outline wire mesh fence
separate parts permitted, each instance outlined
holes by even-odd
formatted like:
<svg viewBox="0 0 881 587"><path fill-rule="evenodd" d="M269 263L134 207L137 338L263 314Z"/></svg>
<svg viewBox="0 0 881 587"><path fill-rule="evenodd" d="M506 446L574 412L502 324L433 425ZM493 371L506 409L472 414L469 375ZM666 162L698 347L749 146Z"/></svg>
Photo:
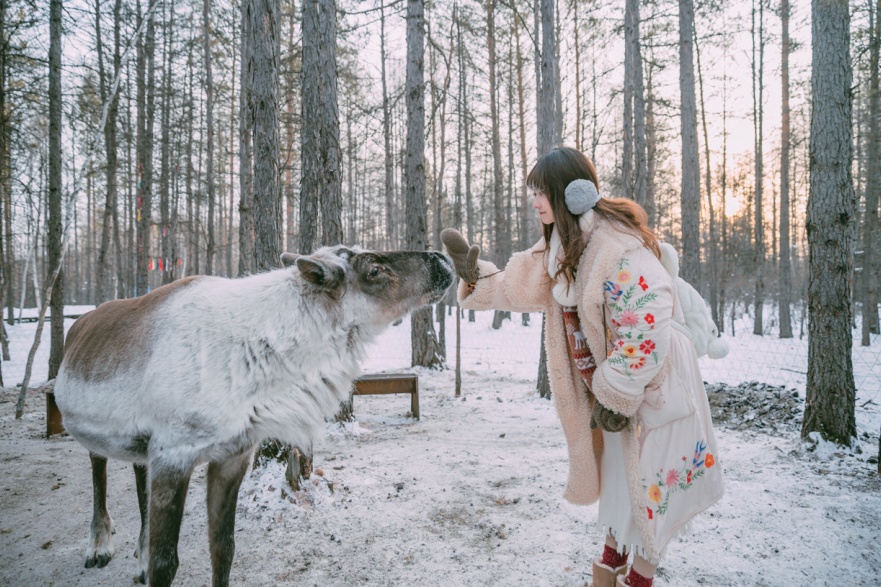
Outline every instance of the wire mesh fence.
<svg viewBox="0 0 881 587"><path fill-rule="evenodd" d="M468 377L515 385L520 389L535 387L541 339L542 314L538 313L527 315L513 314L497 328L493 327L494 311L476 312L460 311L459 337L462 378L467 387ZM764 335L753 335L753 317L745 311L726 325L735 334L722 333L730 349L728 356L722 360L700 359L705 382L735 385L753 381L795 389L804 397L808 363L808 336L781 339L777 337L773 313L768 318ZM857 418L881 412L881 336L873 335L869 347L860 346L859 316L856 318L852 356L855 386L857 390ZM363 367L365 373L403 371L411 368L410 320L406 317L401 323L389 327L369 348ZM19 386L24 376L26 362L35 334L37 309L24 309L21 320L12 325L4 324L8 339L9 358L4 357L1 365L4 386ZM444 310L443 335L446 351L445 368L454 368L456 363L456 309L448 306ZM33 367L32 386L46 380L48 369L49 333L47 324ZM65 331L75 322L75 317L89 310L90 306L68 306L65 310ZM435 330L440 336L442 323L435 321Z"/></svg>

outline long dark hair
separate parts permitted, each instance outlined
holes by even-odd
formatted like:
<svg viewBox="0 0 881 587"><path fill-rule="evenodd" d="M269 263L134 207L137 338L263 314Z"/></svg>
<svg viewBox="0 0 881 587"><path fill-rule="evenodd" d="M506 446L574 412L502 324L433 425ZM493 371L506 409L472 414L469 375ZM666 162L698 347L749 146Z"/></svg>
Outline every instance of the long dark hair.
<svg viewBox="0 0 881 587"><path fill-rule="evenodd" d="M570 212L565 203L565 188L576 179L590 180L599 189L597 175L593 164L584 154L574 148L559 147L543 155L527 176L527 186L546 195L551 205L555 223L542 226L546 248L548 248L553 230L556 225L564 252L564 257L555 276L563 275L568 283L572 283L582 253L586 245L577 217ZM641 206L629 199L611 199L603 198L593 208L600 217L617 223L622 230L640 238L646 247L660 258L660 253L657 238L647 225L647 215Z"/></svg>

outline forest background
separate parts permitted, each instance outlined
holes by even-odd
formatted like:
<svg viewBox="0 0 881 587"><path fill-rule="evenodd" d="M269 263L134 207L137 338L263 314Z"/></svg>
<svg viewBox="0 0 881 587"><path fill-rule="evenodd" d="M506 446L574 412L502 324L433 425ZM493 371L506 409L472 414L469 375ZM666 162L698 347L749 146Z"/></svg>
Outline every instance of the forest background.
<svg viewBox="0 0 881 587"><path fill-rule="evenodd" d="M682 252L682 275L706 297L719 330L730 334L745 312L755 336L808 338L813 310L838 323L838 332L817 330L816 344L842 348L813 377L825 388L842 390L849 406L839 434L826 423L816 427L843 441L854 436L851 334L864 346L878 343L879 82L880 2L814 2L813 12L837 8L837 23L817 28L807 2L539 0L340 2L141 0L70 1L0 0L0 180L2 291L5 324L11 327L26 308L41 307L57 258L62 271L54 286L49 377L61 363L63 305L94 305L110 299L136 296L188 274L238 276L275 267L281 250L309 252L322 244L345 243L380 249L440 249L439 231L454 226L500 265L540 236L524 177L539 155L558 143L580 148L595 163L605 197L633 197L646 208L653 229ZM811 123L818 121L813 75L846 86L846 118L835 123L846 179L833 199L824 199L810 162L825 147ZM809 228L824 218L838 219L838 274L811 267ZM412 316L412 365L444 362L443 337L424 310ZM837 305L811 306L810 283L828 280ZM62 227L68 218L67 247L62 253ZM498 313L492 327L504 328L505 314ZM4 326L2 341L7 354L10 339Z"/></svg>

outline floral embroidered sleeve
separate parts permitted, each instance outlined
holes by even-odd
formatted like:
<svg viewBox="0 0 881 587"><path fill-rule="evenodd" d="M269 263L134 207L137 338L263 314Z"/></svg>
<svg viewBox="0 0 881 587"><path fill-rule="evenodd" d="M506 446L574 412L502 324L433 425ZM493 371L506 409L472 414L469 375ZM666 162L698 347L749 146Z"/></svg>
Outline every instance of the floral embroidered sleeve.
<svg viewBox="0 0 881 587"><path fill-rule="evenodd" d="M627 416L634 413L647 385L661 370L668 351L673 310L673 297L672 282L660 264L655 261L648 250L642 249L632 252L620 260L616 269L604 285L606 306L607 348L608 356L601 366L602 389L598 396L604 405ZM618 401L608 395L618 396Z"/></svg>

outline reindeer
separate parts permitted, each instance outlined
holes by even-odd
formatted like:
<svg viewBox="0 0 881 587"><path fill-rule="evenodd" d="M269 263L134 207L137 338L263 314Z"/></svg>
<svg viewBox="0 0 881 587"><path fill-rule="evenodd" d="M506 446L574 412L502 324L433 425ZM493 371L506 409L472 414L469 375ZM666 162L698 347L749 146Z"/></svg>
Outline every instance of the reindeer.
<svg viewBox="0 0 881 587"><path fill-rule="evenodd" d="M307 446L349 396L366 345L391 323L419 306L438 301L454 279L448 257L432 252L370 252L358 248L324 247L308 257L287 253L282 256L284 268L239 279L198 276L179 280L138 298L107 302L78 319L66 336L65 355L55 386L55 395L67 431L90 451L93 478L94 508L85 563L86 568L106 566L114 554L112 520L106 509L106 466L108 457L133 462L141 520L136 581L158 587L171 585L178 567L177 545L189 479L195 466L207 461L208 528L214 587L227 586L234 553L234 519L238 492L255 447L266 438L276 438L296 446Z"/></svg>

